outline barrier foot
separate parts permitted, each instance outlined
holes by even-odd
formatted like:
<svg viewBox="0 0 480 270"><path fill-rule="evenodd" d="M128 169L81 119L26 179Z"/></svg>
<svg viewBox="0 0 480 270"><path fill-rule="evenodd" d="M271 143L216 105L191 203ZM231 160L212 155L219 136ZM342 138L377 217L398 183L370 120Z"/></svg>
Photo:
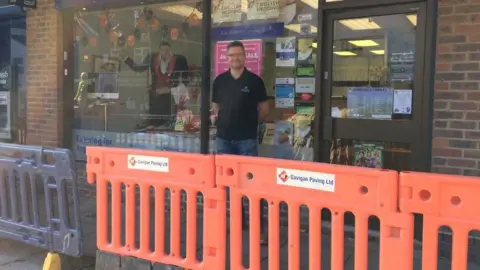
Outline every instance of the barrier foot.
<svg viewBox="0 0 480 270"><path fill-rule="evenodd" d="M61 259L59 255L60 254L49 252L51 253L48 253L46 258L44 262L42 270L61 270Z"/></svg>

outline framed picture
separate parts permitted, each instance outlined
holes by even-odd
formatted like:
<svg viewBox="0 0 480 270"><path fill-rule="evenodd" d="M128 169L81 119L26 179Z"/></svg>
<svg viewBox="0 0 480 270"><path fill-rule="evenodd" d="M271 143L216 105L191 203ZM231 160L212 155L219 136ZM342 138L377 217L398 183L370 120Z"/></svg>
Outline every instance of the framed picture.
<svg viewBox="0 0 480 270"><path fill-rule="evenodd" d="M97 55L93 55L92 58L92 67L93 73L109 72L110 73L119 73L120 71L121 63L119 59L117 58L107 56Z"/></svg>
<svg viewBox="0 0 480 270"><path fill-rule="evenodd" d="M121 64L118 58L113 58L106 56L93 55L92 59L93 67L93 73L88 76L91 76L94 81L94 92L88 94L88 98L93 99L118 99L119 97L118 81L120 69Z"/></svg>

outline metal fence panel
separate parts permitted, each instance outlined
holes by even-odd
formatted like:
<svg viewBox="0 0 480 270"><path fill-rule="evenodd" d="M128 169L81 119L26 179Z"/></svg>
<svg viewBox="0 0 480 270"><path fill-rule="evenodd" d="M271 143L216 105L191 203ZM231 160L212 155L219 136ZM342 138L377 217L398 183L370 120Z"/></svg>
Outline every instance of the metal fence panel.
<svg viewBox="0 0 480 270"><path fill-rule="evenodd" d="M80 222L79 195L77 185L77 173L73 155L69 149L50 149L41 147L0 143L0 237L8 238L46 249L50 251L73 256L81 256L83 252L82 234Z"/></svg>

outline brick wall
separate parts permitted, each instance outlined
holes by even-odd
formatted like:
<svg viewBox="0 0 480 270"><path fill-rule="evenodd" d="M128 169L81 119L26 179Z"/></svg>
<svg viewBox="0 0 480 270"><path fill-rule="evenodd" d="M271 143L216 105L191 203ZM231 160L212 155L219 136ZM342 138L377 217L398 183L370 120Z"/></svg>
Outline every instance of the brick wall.
<svg viewBox="0 0 480 270"><path fill-rule="evenodd" d="M480 76L480 0L439 0L438 35L436 70L433 141L433 171L442 173L480 176L480 90L479 86Z"/></svg>
<svg viewBox="0 0 480 270"><path fill-rule="evenodd" d="M27 11L27 127L27 144L50 146L60 146L62 141L62 126L63 122L62 115L62 97L60 89L63 56L62 47L62 32L61 13L54 8L54 0L37 0L37 9Z"/></svg>

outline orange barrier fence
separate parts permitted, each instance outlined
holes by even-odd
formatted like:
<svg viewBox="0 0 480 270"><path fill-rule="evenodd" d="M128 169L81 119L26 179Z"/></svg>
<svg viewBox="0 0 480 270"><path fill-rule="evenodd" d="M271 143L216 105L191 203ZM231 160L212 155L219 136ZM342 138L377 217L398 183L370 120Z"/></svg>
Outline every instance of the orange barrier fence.
<svg viewBox="0 0 480 270"><path fill-rule="evenodd" d="M480 180L478 177L467 177L435 174L408 172L402 172L400 175L400 194L399 203L401 212L423 214L423 247L422 270L436 270L438 266L438 233L441 226L448 226L452 232L452 270L463 270L467 269L467 263L469 244L469 233L475 230L480 231L480 210L479 212Z"/></svg>
<svg viewBox="0 0 480 270"><path fill-rule="evenodd" d="M280 269L279 239L279 204L284 201L288 206L288 269L300 269L300 205L306 205L309 210L309 269L321 269L321 257L319 256L321 247L321 210L326 207L332 212L331 269L344 269L344 214L349 211L355 215L355 270L367 270L368 260L368 218L374 214L381 220L380 269L392 269L392 258L395 258L396 269L406 270L412 267L413 253L409 250L402 250L397 247L413 247L413 215L397 213L398 173L384 170L375 170L318 163L222 155L216 157L217 175L217 184L221 187L230 187L230 257L232 270L243 269L242 260L242 214L241 205L243 196L248 197L250 204L250 258L249 269L261 269L260 264L260 199L265 199L268 203L269 212L268 229L268 261L269 269Z"/></svg>
<svg viewBox="0 0 480 270"><path fill-rule="evenodd" d="M480 178L407 172L399 174L393 171L307 162L239 156L221 155L217 156L115 148L87 147L87 164L88 182L97 184L97 248L104 252L143 259L152 262L178 266L186 269L219 270L240 270L247 269L256 270L265 269L266 261L270 270L287 269L293 270L314 269L351 269L345 267L346 255L344 248L347 237L343 234L347 213L354 215L353 266L355 270L384 269L412 270L416 252L414 245L414 214L423 214L423 241L422 270L438 269L438 232L440 226L449 226L453 233L452 270L466 270L469 249L468 236L472 230L480 230L480 213L478 209ZM369 221L372 216L378 217L380 224L378 266L372 267L369 252ZM331 243L326 247L322 245L324 218L321 213L327 208L331 214ZM268 211L267 246L261 246L263 210L264 200ZM300 217L304 208L308 208L308 234L301 232ZM246 202L248 198L249 233L245 236L243 212ZM282 235L287 237L287 255L283 255ZM284 213L288 215L287 226L279 226ZM308 239L308 252L303 251L305 234ZM227 211L227 191L230 196L230 212ZM326 253L330 254L327 267L324 262ZM248 263L245 258L245 246L248 246ZM305 255L308 254L308 264L302 265ZM286 204L289 210L280 209ZM202 201L196 201L200 193ZM288 260L288 266L284 262L285 256Z"/></svg>
<svg viewBox="0 0 480 270"><path fill-rule="evenodd" d="M144 151L129 149L120 149L96 147L88 147L87 152L87 165L88 181L92 183L96 182L97 190L97 245L99 250L126 256L132 256L150 261L179 266L189 269L204 269L213 270L225 264L225 237L219 237L218 232L225 231L226 218L225 191L215 188L214 177L214 157L212 156L153 151ZM203 227L208 229L203 230L203 246L197 249L197 211L196 196L200 191L203 195ZM187 198L186 215L186 254L181 254L181 194L183 190ZM170 196L170 210L169 224L165 216L165 192L168 188ZM139 228L136 228L136 220L134 220L139 208ZM200 249L202 249L203 261L198 261ZM124 207L125 211L124 221L121 212ZM153 230L154 240L149 236ZM122 192L126 197L122 203ZM155 197L151 205L151 196Z"/></svg>

